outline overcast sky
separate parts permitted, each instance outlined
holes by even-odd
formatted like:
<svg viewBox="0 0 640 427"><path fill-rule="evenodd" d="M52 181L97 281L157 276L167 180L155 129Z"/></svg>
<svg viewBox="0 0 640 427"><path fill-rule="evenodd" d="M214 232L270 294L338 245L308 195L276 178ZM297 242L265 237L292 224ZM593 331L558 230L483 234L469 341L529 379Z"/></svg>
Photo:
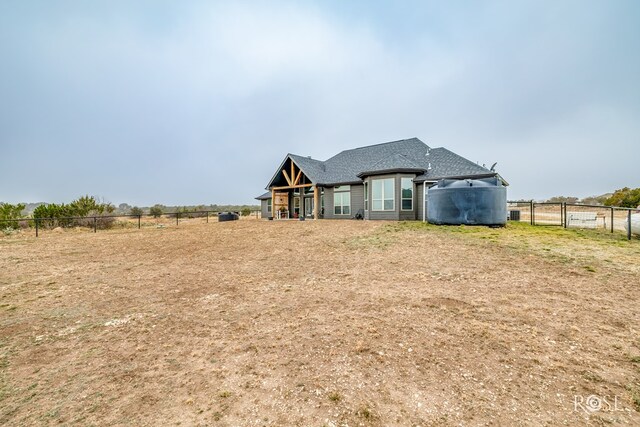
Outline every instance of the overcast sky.
<svg viewBox="0 0 640 427"><path fill-rule="evenodd" d="M627 186L640 187L640 1L562 1L320 1L316 2L44 1L0 0L0 202L68 202L83 194L96 195L118 205L250 203L259 195L288 151L323 160L345 149L416 136L432 147L445 147L482 165L498 162L497 171L509 182L508 197L541 199L556 195L590 196Z"/></svg>

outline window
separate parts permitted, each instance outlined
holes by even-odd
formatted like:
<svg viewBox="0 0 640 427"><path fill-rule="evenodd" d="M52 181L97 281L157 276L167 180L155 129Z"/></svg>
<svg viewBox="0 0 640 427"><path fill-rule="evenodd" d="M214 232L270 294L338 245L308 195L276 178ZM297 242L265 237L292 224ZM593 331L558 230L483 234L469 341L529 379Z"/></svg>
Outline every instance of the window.
<svg viewBox="0 0 640 427"><path fill-rule="evenodd" d="M304 202L305 212L305 216L309 217L313 216L314 206L314 199L310 197L306 198L305 199L305 204Z"/></svg>
<svg viewBox="0 0 640 427"><path fill-rule="evenodd" d="M407 178L403 177L401 180L401 210L413 210L413 182L412 178Z"/></svg>
<svg viewBox="0 0 640 427"><path fill-rule="evenodd" d="M340 186L334 188L334 215L350 215L350 186Z"/></svg>
<svg viewBox="0 0 640 427"><path fill-rule="evenodd" d="M294 214L295 214L299 215L300 211L300 197L294 197Z"/></svg>
<svg viewBox="0 0 640 427"><path fill-rule="evenodd" d="M267 202L267 212L272 212L272 199L268 199Z"/></svg>
<svg viewBox="0 0 640 427"><path fill-rule="evenodd" d="M364 192L365 210L368 211L369 209L368 190L368 184L366 181L364 184Z"/></svg>
<svg viewBox="0 0 640 427"><path fill-rule="evenodd" d="M387 179L376 179L372 180L372 210L377 211L391 211L395 209L395 197L394 178L389 178Z"/></svg>

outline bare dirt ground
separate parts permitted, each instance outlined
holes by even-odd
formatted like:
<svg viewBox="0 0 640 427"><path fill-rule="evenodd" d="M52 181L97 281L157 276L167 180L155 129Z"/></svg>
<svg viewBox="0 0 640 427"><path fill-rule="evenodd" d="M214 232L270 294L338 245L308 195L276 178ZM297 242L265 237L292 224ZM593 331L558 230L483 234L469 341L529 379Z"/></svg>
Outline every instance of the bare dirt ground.
<svg viewBox="0 0 640 427"><path fill-rule="evenodd" d="M25 233L0 238L0 424L14 426L39 425L365 426L498 425L640 425L640 242L609 235L515 224L503 229L425 226L421 224L343 221L242 221L222 223L187 222L175 227L90 232L84 231L46 232L38 239Z"/></svg>

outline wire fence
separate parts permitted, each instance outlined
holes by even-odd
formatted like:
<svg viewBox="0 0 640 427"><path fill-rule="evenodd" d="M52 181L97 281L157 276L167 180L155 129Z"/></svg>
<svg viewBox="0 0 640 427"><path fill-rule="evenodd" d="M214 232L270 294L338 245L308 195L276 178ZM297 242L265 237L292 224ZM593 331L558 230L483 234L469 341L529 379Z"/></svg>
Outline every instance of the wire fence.
<svg viewBox="0 0 640 427"><path fill-rule="evenodd" d="M160 215L144 214L139 215L127 214L83 216L61 217L5 219L0 220L0 229L9 229L34 230L36 238L45 230L51 230L61 228L85 228L97 233L98 230L117 229L140 229L144 227L157 227L178 226L186 221L190 223L208 223L212 220L223 220L223 216L227 218L228 211L183 211L179 212L164 213ZM261 210L252 210L247 217L259 219L261 215ZM241 212L231 212L241 218Z"/></svg>
<svg viewBox="0 0 640 427"><path fill-rule="evenodd" d="M612 232L624 232L630 241L632 235L632 214L640 210L629 208L554 202L514 201L507 201L508 220L512 221L527 222L532 225L553 226L568 228L602 229ZM0 221L0 229L11 229L34 230L36 238L44 230L50 230L58 228L86 228L97 234L97 230L154 227L179 226L181 222L200 223L207 223L227 211L189 211L165 213L157 216L149 214L136 215L128 214L65 217L5 219ZM249 216L259 219L261 215L261 210L252 210Z"/></svg>
<svg viewBox="0 0 640 427"><path fill-rule="evenodd" d="M612 232L625 232L629 241L632 236L632 214L640 211L639 209L630 208L555 202L509 201L507 205L508 219L512 221L528 222L532 225L555 226L566 228L597 229L602 229Z"/></svg>

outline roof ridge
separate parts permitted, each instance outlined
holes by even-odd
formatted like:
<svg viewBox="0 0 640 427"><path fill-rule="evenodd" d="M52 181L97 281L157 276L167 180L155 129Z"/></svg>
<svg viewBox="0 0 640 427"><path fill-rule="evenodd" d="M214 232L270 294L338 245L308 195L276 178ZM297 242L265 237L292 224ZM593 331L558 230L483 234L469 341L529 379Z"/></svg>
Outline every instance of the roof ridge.
<svg viewBox="0 0 640 427"><path fill-rule="evenodd" d="M308 160L312 160L317 162L321 162L323 163L324 161L312 158L311 156L306 156L290 153L286 154L289 156L293 156L306 159Z"/></svg>
<svg viewBox="0 0 640 427"><path fill-rule="evenodd" d="M343 152L352 151L369 148L372 147L401 142L406 141L415 140L421 142L426 145L428 145L419 139L419 138L415 137L411 137L411 138L402 139L380 143L363 146L345 150L341 151L341 153Z"/></svg>

